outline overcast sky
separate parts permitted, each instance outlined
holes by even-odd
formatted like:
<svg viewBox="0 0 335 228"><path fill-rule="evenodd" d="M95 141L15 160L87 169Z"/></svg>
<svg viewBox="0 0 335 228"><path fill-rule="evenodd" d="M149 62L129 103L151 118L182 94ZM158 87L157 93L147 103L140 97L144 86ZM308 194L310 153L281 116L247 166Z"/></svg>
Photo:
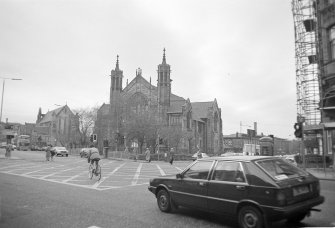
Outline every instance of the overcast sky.
<svg viewBox="0 0 335 228"><path fill-rule="evenodd" d="M171 65L172 92L193 102L212 101L216 98L221 109L223 125L223 134L240 132L240 124L252 126L255 121L258 125L258 133L273 134L278 137L293 138L293 125L296 119L296 88L293 17L290 0L173 0L166 1L156 0L106 0L102 1L80 0L0 0L0 77L24 79L20 81L6 80L3 101L3 122L7 117L10 122L35 123L39 107L45 112L66 104L72 109L90 107L109 102L110 71L115 68L116 56L119 55L120 67L124 74L124 87L127 80L131 81L135 77L136 69L140 66L144 78L156 85L157 75L157 65L162 62L163 49L166 48L167 63ZM242 132L246 132L247 126L242 126Z"/></svg>

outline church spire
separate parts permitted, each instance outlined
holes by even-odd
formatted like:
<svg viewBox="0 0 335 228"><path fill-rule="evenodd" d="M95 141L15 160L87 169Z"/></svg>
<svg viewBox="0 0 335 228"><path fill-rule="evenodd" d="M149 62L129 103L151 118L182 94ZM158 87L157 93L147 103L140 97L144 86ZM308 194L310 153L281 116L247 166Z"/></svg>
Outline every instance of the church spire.
<svg viewBox="0 0 335 228"><path fill-rule="evenodd" d="M116 68L115 69L116 71L119 70L119 55L117 55L117 57Z"/></svg>
<svg viewBox="0 0 335 228"><path fill-rule="evenodd" d="M166 60L165 51L165 47L163 50L163 59L162 64L166 64Z"/></svg>

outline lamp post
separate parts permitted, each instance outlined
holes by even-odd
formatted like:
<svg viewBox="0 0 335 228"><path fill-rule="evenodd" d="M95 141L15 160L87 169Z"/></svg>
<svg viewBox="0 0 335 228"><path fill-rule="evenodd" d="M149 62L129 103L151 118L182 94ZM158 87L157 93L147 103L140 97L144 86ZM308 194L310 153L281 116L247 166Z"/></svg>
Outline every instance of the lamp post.
<svg viewBox="0 0 335 228"><path fill-rule="evenodd" d="M0 124L2 121L2 116L3 104L4 92L5 84L5 80L21 80L23 79L14 78L10 78L0 77L2 80L3 78L3 85L2 94L1 105L0 120Z"/></svg>

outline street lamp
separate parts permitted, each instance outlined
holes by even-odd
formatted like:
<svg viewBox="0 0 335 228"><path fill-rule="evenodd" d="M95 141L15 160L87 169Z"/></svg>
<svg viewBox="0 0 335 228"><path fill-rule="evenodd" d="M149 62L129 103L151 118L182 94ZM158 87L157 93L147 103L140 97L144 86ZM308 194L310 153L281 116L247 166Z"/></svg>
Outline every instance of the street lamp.
<svg viewBox="0 0 335 228"><path fill-rule="evenodd" d="M23 79L13 78L8 78L0 77L2 80L3 78L3 87L2 92L1 107L0 120L0 124L2 121L2 117L3 103L4 92L5 84L5 80L21 80Z"/></svg>

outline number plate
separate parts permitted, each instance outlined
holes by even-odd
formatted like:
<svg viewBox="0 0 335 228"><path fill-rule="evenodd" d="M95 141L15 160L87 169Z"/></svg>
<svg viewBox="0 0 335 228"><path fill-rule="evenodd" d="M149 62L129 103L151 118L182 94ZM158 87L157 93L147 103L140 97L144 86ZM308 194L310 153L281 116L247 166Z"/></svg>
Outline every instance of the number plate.
<svg viewBox="0 0 335 228"><path fill-rule="evenodd" d="M293 196L296 196L310 192L309 191L309 187L306 185L302 186L294 187L293 190Z"/></svg>

